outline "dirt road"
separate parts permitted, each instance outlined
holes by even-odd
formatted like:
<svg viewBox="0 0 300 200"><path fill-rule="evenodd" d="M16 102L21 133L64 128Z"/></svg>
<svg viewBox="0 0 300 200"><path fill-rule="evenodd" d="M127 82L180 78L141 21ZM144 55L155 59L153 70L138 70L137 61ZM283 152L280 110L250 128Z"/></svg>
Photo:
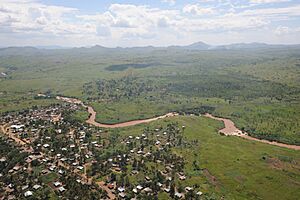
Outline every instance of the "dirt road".
<svg viewBox="0 0 300 200"><path fill-rule="evenodd" d="M27 142L17 137L12 133L8 130L7 129L7 125L3 125L2 127L1 125L1 132L2 132L6 135L12 139L18 144L23 145L27 144Z"/></svg>
<svg viewBox="0 0 300 200"><path fill-rule="evenodd" d="M249 133L243 132L236 127L234 123L229 119L222 118L216 117L210 114L207 113L203 116L207 116L206 117L220 121L222 121L224 124L225 128L219 130L219 132L225 135L232 135L244 138L250 140L256 141L264 143L281 147L283 147L296 150L300 150L300 146L295 145L291 145L277 142L271 141L258 139L250 136L247 134Z"/></svg>
<svg viewBox="0 0 300 200"><path fill-rule="evenodd" d="M113 124L106 124L100 123L96 121L96 111L90 106L85 105L82 101L78 100L79 99L65 97L57 96L56 99L64 101L70 103L78 104L83 106L83 107L87 108L87 110L90 115L88 120L86 120L86 123L93 125L97 127L106 128L120 128L125 127L132 126L145 123L150 123L150 122L169 117L177 116L179 114L177 113L168 113L164 115L152 118L139 120L134 120L126 122Z"/></svg>
<svg viewBox="0 0 300 200"><path fill-rule="evenodd" d="M111 124L105 124L96 122L96 114L97 114L94 109L90 106L87 106L81 101L73 98L63 97L58 96L57 99L71 103L79 104L85 107L88 111L90 115L89 119L85 121L87 122L86 123L99 127L106 128L118 128L132 126L144 123L147 123L161 119L169 117L177 116L179 114L177 113L170 113L157 117L148 119L136 120L120 123L109 125ZM223 129L219 130L219 132L227 136L229 135L232 136L232 135L244 138L246 139L260 142L273 145L287 148L296 150L300 150L300 146L295 145L291 145L277 142L273 142L266 140L262 140L249 136L247 132L243 132L236 127L233 121L224 118L216 117L208 113L207 113L203 116L223 122L225 126Z"/></svg>
<svg viewBox="0 0 300 200"><path fill-rule="evenodd" d="M129 121L127 122L120 123L109 125L111 124L105 124L96 122L96 113L92 107L88 106L87 107L88 111L90 114L90 116L88 120L86 120L86 123L99 127L106 128L118 128L132 126L144 123L147 123L161 119L163 119L169 117L177 116L179 114L175 113L169 113L158 117L146 119Z"/></svg>

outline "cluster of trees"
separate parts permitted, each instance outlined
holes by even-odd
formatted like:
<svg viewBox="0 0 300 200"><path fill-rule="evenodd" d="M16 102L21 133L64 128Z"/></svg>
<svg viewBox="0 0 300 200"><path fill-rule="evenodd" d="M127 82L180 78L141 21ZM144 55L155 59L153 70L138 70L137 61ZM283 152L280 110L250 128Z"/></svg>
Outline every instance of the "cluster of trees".
<svg viewBox="0 0 300 200"><path fill-rule="evenodd" d="M154 80L147 80L140 78L132 76L128 76L117 79L113 79L107 80L102 79L95 82L91 82L87 83L83 86L83 91L86 96L87 94L89 101L94 99L99 100L119 101L121 99L129 99L156 92L162 90L159 85L155 84Z"/></svg>
<svg viewBox="0 0 300 200"><path fill-rule="evenodd" d="M206 105L202 106L193 108L187 108L183 109L178 112L180 114L189 114L187 115L191 114L198 115L200 114L211 113L215 110L215 107L211 106L207 106Z"/></svg>

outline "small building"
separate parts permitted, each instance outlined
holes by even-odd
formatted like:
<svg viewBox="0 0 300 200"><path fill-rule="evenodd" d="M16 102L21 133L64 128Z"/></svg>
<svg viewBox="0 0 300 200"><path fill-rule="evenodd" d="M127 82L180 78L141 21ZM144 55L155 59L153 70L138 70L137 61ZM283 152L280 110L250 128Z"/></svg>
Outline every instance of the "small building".
<svg viewBox="0 0 300 200"><path fill-rule="evenodd" d="M41 188L41 187L42 186L37 184L33 186L33 189L37 190Z"/></svg>
<svg viewBox="0 0 300 200"><path fill-rule="evenodd" d="M144 188L140 185L139 184L136 188L139 190L142 190Z"/></svg>
<svg viewBox="0 0 300 200"><path fill-rule="evenodd" d="M119 195L121 198L125 198L126 196L127 195L123 192L119 193Z"/></svg>
<svg viewBox="0 0 300 200"><path fill-rule="evenodd" d="M180 199L183 198L184 195L182 193L176 192L175 194L175 198L176 197Z"/></svg>
<svg viewBox="0 0 300 200"><path fill-rule="evenodd" d="M57 181L52 184L56 187L63 185L59 182Z"/></svg>
<svg viewBox="0 0 300 200"><path fill-rule="evenodd" d="M118 191L121 193L125 191L125 188L123 187L118 187Z"/></svg>
<svg viewBox="0 0 300 200"><path fill-rule="evenodd" d="M58 191L62 193L63 192L67 190L62 186L63 187L59 187L58 190Z"/></svg>
<svg viewBox="0 0 300 200"><path fill-rule="evenodd" d="M25 197L29 197L33 195L33 192L29 191L25 192L24 195Z"/></svg>

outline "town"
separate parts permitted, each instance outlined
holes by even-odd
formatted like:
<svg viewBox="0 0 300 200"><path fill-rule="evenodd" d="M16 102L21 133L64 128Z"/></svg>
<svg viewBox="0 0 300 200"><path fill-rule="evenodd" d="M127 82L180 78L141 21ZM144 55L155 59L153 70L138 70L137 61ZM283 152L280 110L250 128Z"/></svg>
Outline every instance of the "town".
<svg viewBox="0 0 300 200"><path fill-rule="evenodd" d="M198 184L188 185L187 181L190 177L185 174L185 159L173 152L173 148L187 148L198 145L198 141L188 141L182 136L186 126L180 126L176 123L170 123L166 126L161 126L154 128L145 128L141 133L129 135L123 135L118 132L81 123L71 118L71 114L82 107L81 105L70 102L65 102L45 107L36 107L18 112L6 113L0 118L1 128L0 165L1 172L0 177L0 199L49 199L53 198L66 199L158 199L158 194L162 193L173 199L199 199L205 195Z"/></svg>

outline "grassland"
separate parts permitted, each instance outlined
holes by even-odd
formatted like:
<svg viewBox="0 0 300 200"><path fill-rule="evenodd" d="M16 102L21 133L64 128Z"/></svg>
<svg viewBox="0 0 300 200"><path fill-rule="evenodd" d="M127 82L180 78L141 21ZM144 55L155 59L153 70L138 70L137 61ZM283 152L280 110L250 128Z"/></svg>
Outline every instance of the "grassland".
<svg viewBox="0 0 300 200"><path fill-rule="evenodd" d="M221 123L217 121L203 117L182 116L154 122L148 125L142 125L116 130L115 131L122 138L131 135L139 135L146 126L152 128L164 126L169 122L177 122L181 125L187 126L184 132L184 138L189 141L199 140L198 145L194 145L189 148L179 148L173 149L173 152L183 157L186 162L184 171L188 179L179 183L183 186L190 186L194 184L199 184L202 191L212 199L219 199L223 196L226 199L292 199L300 195L299 191L300 183L299 169L300 156L297 151L265 144L236 137L226 137L218 134L217 130L222 127ZM201 170L196 170L194 166L194 161L199 165ZM161 199L169 199L163 193L159 195ZM117 151L118 146L113 149Z"/></svg>
<svg viewBox="0 0 300 200"><path fill-rule="evenodd" d="M232 119L240 129L246 130L255 137L300 145L300 74L300 49L284 49L228 51L219 50L213 51L195 51L162 49L154 50L107 50L92 48L90 49L55 50L12 49L0 51L0 72L6 72L9 76L0 78L0 113L29 108L33 106L43 106L58 102L53 98L37 99L35 94L44 93L52 95L62 95L79 98L89 105L93 106L97 113L97 121L105 123L115 123L143 118L147 118L173 111L198 114L206 109L216 115ZM300 195L300 153L296 151L234 137L225 137L217 134L217 130L223 126L220 122L198 116L181 116L170 119L166 119L143 125L107 131L109 140L121 141L124 136L140 134L145 127L165 126L170 121L185 125L184 138L189 141L199 141L196 145L186 148L174 148L173 152L185 158L186 162L184 172L190 178L181 183L184 187L198 183L201 189L212 199L219 199L223 196L227 199L294 199ZM75 120L83 122L88 116L87 112L83 109L70 116ZM105 155L123 148L122 144L117 142L113 148L103 150ZM167 195L163 192L159 194L159 199L167 199ZM195 162L202 170L195 170ZM139 177L131 177L131 183Z"/></svg>
<svg viewBox="0 0 300 200"><path fill-rule="evenodd" d="M97 113L97 121L105 123L114 123L155 116L171 111L197 110L200 106L211 106L215 108L213 114L231 118L241 128L249 131L256 137L294 144L300 144L299 127L300 114L299 110L300 88L299 82L300 64L300 50L296 48L292 49L286 48L270 49L197 51L175 49L105 49L97 47L87 49L53 50L19 49L9 49L0 52L0 62L1 70L6 72L9 76L0 78L0 112L26 108L35 105L43 105L56 102L52 100L36 100L33 96L39 93L59 94L79 98L94 107ZM75 116L83 121L86 115L82 112ZM106 86L101 88L102 83Z"/></svg>

